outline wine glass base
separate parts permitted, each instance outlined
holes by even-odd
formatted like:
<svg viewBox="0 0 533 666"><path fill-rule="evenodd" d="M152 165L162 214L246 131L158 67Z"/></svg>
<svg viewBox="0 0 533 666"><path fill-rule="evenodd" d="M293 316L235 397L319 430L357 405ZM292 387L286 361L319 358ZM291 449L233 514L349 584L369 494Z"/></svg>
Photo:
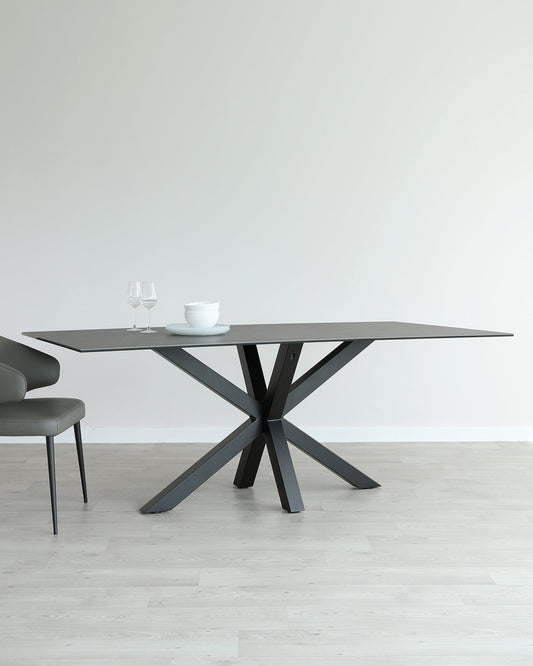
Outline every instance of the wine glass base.
<svg viewBox="0 0 533 666"><path fill-rule="evenodd" d="M141 332L142 330L141 328L137 327L131 327L124 330L131 332Z"/></svg>
<svg viewBox="0 0 533 666"><path fill-rule="evenodd" d="M146 334L147 333L156 333L157 331L153 329L149 328L141 330L141 332Z"/></svg>

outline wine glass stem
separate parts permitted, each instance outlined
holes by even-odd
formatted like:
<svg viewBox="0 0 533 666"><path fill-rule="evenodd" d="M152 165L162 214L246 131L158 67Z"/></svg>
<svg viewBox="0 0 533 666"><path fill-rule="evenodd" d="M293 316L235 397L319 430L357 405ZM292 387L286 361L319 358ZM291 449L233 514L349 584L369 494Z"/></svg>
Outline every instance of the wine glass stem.
<svg viewBox="0 0 533 666"><path fill-rule="evenodd" d="M137 328L136 323L136 310L138 309L134 308L134 319L133 328L135 329Z"/></svg>
<svg viewBox="0 0 533 666"><path fill-rule="evenodd" d="M149 307L148 312L148 331L152 330L151 329L151 310Z"/></svg>

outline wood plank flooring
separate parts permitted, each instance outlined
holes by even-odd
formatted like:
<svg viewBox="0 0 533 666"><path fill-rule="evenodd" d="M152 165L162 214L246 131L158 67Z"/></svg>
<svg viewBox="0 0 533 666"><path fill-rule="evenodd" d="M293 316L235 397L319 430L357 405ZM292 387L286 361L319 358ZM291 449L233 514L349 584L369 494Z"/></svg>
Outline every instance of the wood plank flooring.
<svg viewBox="0 0 533 666"><path fill-rule="evenodd" d="M210 447L199 445L85 445L90 504L82 504L74 445L58 444L56 454L59 512L59 536L52 535L44 444L0 445L0 665L5 666L33 665L136 666L243 664L250 666L329 666L352 664L375 666L508 666L533 664L533 444L521 443L340 444L330 447L382 484L380 489L356 491L296 450L291 448L307 511L291 515L281 512L268 460L264 459L254 489L239 490L232 486L235 460L172 512L142 516L137 508Z"/></svg>

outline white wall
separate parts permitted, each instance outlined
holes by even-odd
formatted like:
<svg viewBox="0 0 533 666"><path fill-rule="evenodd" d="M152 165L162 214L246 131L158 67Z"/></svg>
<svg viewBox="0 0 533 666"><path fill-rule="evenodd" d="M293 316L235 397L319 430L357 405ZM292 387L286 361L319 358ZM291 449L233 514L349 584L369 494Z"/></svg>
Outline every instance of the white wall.
<svg viewBox="0 0 533 666"><path fill-rule="evenodd" d="M2 0L0 6L1 130L0 197L2 318L1 333L20 340L24 330L127 326L132 316L123 298L127 279L155 279L161 300L153 314L157 326L181 320L183 301L219 297L227 323L327 320L400 320L511 331L517 336L507 339L377 342L295 412L295 420L325 439L533 439L531 380L533 325L532 311L533 53L533 2L513 0L201 0ZM36 343L62 361L62 383L41 393L76 395L87 401L87 439L206 439L228 431L242 417L216 397L149 351L83 355ZM205 350L199 355L240 382L235 350ZM304 365L325 353L319 345L304 352Z"/></svg>

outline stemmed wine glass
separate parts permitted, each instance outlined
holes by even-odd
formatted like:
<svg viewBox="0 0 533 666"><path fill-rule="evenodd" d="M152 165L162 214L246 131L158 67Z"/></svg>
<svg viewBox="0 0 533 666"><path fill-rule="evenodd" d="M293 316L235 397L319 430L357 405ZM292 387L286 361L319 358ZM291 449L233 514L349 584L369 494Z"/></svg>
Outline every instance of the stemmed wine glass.
<svg viewBox="0 0 533 666"><path fill-rule="evenodd" d="M156 333L156 331L150 327L150 320L151 310L157 303L157 296L155 288L155 285L153 281L141 282L141 302L143 306L148 310L148 327L142 330L142 333Z"/></svg>
<svg viewBox="0 0 533 666"><path fill-rule="evenodd" d="M133 327L126 329L127 331L136 332L140 332L141 328L137 327L136 322L136 310L141 302L141 281L128 281L127 297L126 299L128 304L134 309L134 320Z"/></svg>

